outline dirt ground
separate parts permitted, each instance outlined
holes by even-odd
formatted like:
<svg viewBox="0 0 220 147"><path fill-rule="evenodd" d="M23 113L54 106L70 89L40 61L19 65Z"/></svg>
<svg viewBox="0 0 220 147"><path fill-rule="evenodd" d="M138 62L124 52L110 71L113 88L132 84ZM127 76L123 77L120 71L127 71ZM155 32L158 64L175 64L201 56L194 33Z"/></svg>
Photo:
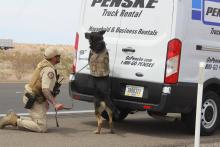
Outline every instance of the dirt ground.
<svg viewBox="0 0 220 147"><path fill-rule="evenodd" d="M54 47L62 49L63 51L62 53L61 64L57 66L57 67L60 72L65 78L67 81L69 73L71 72L71 68L73 59L73 46L67 45L57 45L37 44L27 44L15 43L13 49L4 50L0 50L0 82L26 82L30 79L31 75L37 64L39 62L43 59L43 54L45 49L49 47Z"/></svg>

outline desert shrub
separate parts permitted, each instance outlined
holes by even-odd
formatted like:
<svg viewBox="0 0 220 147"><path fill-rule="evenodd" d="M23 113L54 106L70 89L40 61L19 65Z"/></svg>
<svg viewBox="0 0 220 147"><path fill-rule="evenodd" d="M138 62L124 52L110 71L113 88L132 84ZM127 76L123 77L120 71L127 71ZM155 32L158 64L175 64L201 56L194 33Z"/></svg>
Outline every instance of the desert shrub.
<svg viewBox="0 0 220 147"><path fill-rule="evenodd" d="M0 61L3 62L7 59L7 55L5 51L1 50L0 51Z"/></svg>
<svg viewBox="0 0 220 147"><path fill-rule="evenodd" d="M39 51L31 53L15 51L11 52L8 52L0 51L0 61L1 63L4 62L10 65L6 68L11 68L11 70L17 79L18 80L20 80L25 76L29 74L32 74L38 63L42 60L43 60L43 54L45 50L45 48L41 47L39 50ZM65 54L61 56L61 62L57 67L60 74L66 79L68 79L67 78L71 72L71 67L73 59L72 60L72 55L69 51L69 53L65 53ZM7 75L2 73L0 71L0 80L6 78L6 76L9 76L11 73ZM1 64L0 67L1 69Z"/></svg>
<svg viewBox="0 0 220 147"><path fill-rule="evenodd" d="M28 65L29 61L28 60L27 55L25 52L24 54L19 52L15 52L12 56L9 56L9 58L11 62L12 68L14 71L15 75L18 80L20 80L27 71L28 73Z"/></svg>
<svg viewBox="0 0 220 147"><path fill-rule="evenodd" d="M12 73L7 73L3 71L0 71L0 79L4 81L7 80L11 75L12 77Z"/></svg>
<svg viewBox="0 0 220 147"><path fill-rule="evenodd" d="M64 56L61 58L61 62L57 67L61 75L65 77L63 78L67 78L71 72L71 68L73 60L71 56Z"/></svg>
<svg viewBox="0 0 220 147"><path fill-rule="evenodd" d="M39 53L34 53L30 55L29 56L29 65L30 69L34 70L37 66L38 63L42 60L43 60L43 53L41 52Z"/></svg>

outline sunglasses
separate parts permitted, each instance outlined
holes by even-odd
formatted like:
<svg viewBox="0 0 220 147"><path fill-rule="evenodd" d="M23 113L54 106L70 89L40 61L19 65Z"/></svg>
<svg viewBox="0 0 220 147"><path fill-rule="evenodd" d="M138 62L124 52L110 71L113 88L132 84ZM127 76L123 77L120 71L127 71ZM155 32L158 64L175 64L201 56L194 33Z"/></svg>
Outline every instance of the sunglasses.
<svg viewBox="0 0 220 147"><path fill-rule="evenodd" d="M54 57L59 58L61 57L61 55L57 55Z"/></svg>

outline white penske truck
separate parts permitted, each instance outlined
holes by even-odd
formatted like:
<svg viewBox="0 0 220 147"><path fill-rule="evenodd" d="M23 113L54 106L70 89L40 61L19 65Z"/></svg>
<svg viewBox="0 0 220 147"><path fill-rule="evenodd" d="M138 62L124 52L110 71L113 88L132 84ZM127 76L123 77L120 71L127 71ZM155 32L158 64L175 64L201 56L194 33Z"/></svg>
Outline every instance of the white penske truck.
<svg viewBox="0 0 220 147"><path fill-rule="evenodd" d="M73 67L73 74L70 75L69 87L69 91L71 98L83 101L93 102L94 89L90 75L88 63L88 58L90 50L88 40L85 39L85 32L91 32L95 31L106 30L104 37L110 58L111 97L114 103L121 111L120 118L114 121L125 119L128 114L137 111L146 111L152 116L166 117L170 114L175 113L180 114L182 120L192 131L195 126L195 115L199 74L199 66L200 62L205 62L205 71L201 120L201 133L204 135L209 135L213 133L219 125L220 121L220 0L83 0L82 4L79 29L76 34ZM105 113L102 117L107 118Z"/></svg>

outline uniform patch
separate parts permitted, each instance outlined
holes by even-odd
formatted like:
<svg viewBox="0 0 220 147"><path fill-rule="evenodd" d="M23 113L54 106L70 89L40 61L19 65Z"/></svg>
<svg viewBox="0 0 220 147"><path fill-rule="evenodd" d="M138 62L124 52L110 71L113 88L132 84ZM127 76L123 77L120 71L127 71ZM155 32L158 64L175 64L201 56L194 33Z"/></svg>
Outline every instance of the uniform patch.
<svg viewBox="0 0 220 147"><path fill-rule="evenodd" d="M53 72L49 72L48 75L48 76L51 80L52 78L53 80L54 74Z"/></svg>

